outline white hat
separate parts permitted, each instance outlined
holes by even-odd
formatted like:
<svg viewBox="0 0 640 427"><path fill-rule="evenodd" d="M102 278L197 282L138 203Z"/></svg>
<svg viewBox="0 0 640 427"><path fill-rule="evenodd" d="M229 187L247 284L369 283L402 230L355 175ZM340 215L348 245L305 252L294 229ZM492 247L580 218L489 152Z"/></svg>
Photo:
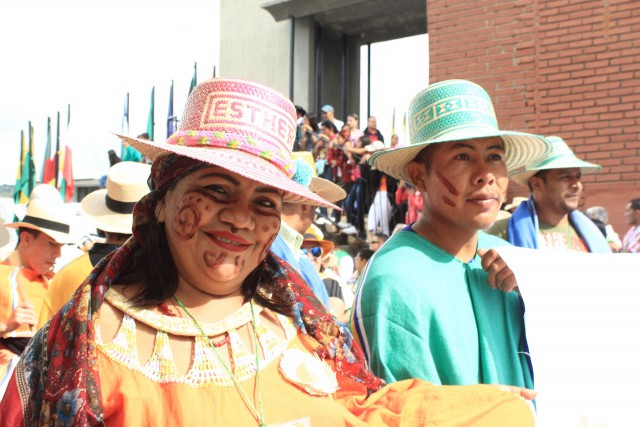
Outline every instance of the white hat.
<svg viewBox="0 0 640 427"><path fill-rule="evenodd" d="M82 200L81 207L85 214L93 218L97 228L106 232L126 234L132 234L133 216L132 212L136 203L150 191L147 181L150 174L151 166L143 163L124 161L116 164L109 169L107 177L106 189L97 190L89 194Z"/></svg>
<svg viewBox="0 0 640 427"><path fill-rule="evenodd" d="M49 184L42 183L34 187L29 197L29 201L40 199L44 200L48 202L57 203L63 203L63 200L61 196L59 191L53 185Z"/></svg>
<svg viewBox="0 0 640 427"><path fill-rule="evenodd" d="M372 142L364 147L367 152L371 153L383 150L387 149L385 145L382 141L378 140L377 140Z"/></svg>
<svg viewBox="0 0 640 427"><path fill-rule="evenodd" d="M61 244L71 243L70 228L71 215L66 209L66 205L62 203L52 203L48 200L39 198L30 201L28 205L25 217L19 222L8 223L4 226L15 229L22 227L33 229L42 232Z"/></svg>

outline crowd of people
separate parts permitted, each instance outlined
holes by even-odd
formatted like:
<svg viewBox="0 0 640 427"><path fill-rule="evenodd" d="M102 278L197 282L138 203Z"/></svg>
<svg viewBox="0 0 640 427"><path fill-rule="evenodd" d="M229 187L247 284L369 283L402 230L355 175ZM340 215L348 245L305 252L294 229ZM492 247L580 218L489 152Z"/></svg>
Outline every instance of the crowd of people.
<svg viewBox="0 0 640 427"><path fill-rule="evenodd" d="M71 244L72 219L48 189L33 192L24 217L4 225L17 233L18 243L0 265L0 414L2 425L304 425L427 425L534 426L534 366L525 337L524 306L515 275L495 248L509 244L536 249L586 252L640 252L640 198L629 201L624 212L630 230L619 240L602 206L579 212L583 174L594 173L601 167L577 158L563 138L500 130L490 96L482 87L461 79L431 84L409 104L410 144L402 147L396 134L388 148L373 116L362 131L354 113L343 124L325 104L319 129L313 117L270 88L244 80L214 79L198 85L189 96L180 129L165 142L121 136L127 150L111 164L102 188L88 195L80 205L85 216L92 219L98 236L65 266L55 265L64 246ZM529 187L530 195L505 204L509 178ZM359 236L354 244L340 244L340 233Z"/></svg>

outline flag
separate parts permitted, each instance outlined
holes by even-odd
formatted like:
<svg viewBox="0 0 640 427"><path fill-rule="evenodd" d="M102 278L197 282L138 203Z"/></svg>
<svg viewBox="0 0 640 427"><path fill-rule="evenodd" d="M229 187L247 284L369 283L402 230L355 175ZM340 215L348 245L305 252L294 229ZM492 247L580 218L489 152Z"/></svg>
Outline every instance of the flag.
<svg viewBox="0 0 640 427"><path fill-rule="evenodd" d="M167 139L175 132L175 125L176 119L173 112L173 87L174 81L172 80L169 97L168 115L167 120Z"/></svg>
<svg viewBox="0 0 640 427"><path fill-rule="evenodd" d="M393 109L391 125L391 135L392 137L395 133L395 106Z"/></svg>
<svg viewBox="0 0 640 427"><path fill-rule="evenodd" d="M56 155L52 156L51 151L51 120L48 116L47 125L47 140L44 158L42 174L42 183L49 184L55 186L56 176Z"/></svg>
<svg viewBox="0 0 640 427"><path fill-rule="evenodd" d="M57 112L57 126L56 145L56 149L54 157L55 168L54 169L55 173L54 186L58 188L59 179L60 161L61 150L60 149L60 114L61 113Z"/></svg>
<svg viewBox="0 0 640 427"><path fill-rule="evenodd" d="M153 86L152 89L151 94L150 107L147 126L147 133L149 137L149 140L154 140L154 108L155 90L155 86Z"/></svg>
<svg viewBox="0 0 640 427"><path fill-rule="evenodd" d="M213 78L216 78L216 67L214 64L213 69Z"/></svg>
<svg viewBox="0 0 640 427"><path fill-rule="evenodd" d="M195 62L194 65L194 71L190 85L188 95L190 95L192 91L195 87L197 84L197 62Z"/></svg>
<svg viewBox="0 0 640 427"><path fill-rule="evenodd" d="M28 123L29 140L28 147L24 132L25 131L21 131L21 145L20 162L14 189L14 202L17 204L24 204L28 203L31 192L35 186L35 166L33 158L33 128L30 121Z"/></svg>
<svg viewBox="0 0 640 427"><path fill-rule="evenodd" d="M58 188L62 197L65 202L70 202L73 198L75 187L73 176L72 161L72 152L69 143L71 142L69 137L70 135L69 129L70 125L70 104L68 107L68 113L67 128L65 134L64 152L59 151L58 154L59 158L58 171Z"/></svg>
<svg viewBox="0 0 640 427"><path fill-rule="evenodd" d="M406 141L406 111L403 116L402 125L402 135L404 140Z"/></svg>

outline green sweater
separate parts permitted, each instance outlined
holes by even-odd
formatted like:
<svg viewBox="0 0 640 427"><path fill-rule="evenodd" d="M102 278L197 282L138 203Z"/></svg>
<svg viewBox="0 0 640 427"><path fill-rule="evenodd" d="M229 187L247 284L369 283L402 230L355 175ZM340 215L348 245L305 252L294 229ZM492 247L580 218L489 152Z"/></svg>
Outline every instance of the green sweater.
<svg viewBox="0 0 640 427"><path fill-rule="evenodd" d="M527 358L521 351L521 338L524 332L523 317L519 296L516 292L506 293L492 288L486 283L487 273L483 271L478 255L468 263L462 262L414 232L402 231L394 235L372 258L361 276L357 291L351 327L364 350L373 373L390 382L411 378L420 378L437 384L460 385L483 383L497 383L532 388L533 383ZM504 240L479 232L479 249L508 245Z"/></svg>

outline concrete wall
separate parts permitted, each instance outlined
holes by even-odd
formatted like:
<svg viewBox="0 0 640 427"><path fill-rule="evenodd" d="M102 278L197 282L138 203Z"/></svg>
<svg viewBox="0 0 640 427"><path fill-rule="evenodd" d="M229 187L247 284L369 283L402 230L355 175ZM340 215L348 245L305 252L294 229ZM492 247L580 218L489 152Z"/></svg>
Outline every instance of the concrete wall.
<svg viewBox="0 0 640 427"><path fill-rule="evenodd" d="M289 96L290 54L291 23L289 20L278 22L266 11L260 7L264 0L235 0L221 2L221 21L220 76L244 78L260 82ZM348 37L349 54L348 69L348 92L345 113L342 96L342 59L343 41L341 37L333 34L323 34L319 42L323 47L321 82L317 81L316 68L316 24L312 16L295 20L294 67L294 83L293 102L311 112L317 113L320 107L325 104L332 104L336 111L336 117L343 119L350 113L359 111L360 42L357 37Z"/></svg>
<svg viewBox="0 0 640 427"><path fill-rule="evenodd" d="M430 40L430 83L452 78L466 78L486 88L492 97L501 128L563 137L580 157L604 166L601 171L582 180L585 184L583 208L601 204L608 209L610 221L620 234L627 230L623 217L624 207L629 199L640 196L640 24L640 0L565 0L559 1L503 0L427 0L427 11ZM523 195L528 191L512 182L509 195Z"/></svg>

